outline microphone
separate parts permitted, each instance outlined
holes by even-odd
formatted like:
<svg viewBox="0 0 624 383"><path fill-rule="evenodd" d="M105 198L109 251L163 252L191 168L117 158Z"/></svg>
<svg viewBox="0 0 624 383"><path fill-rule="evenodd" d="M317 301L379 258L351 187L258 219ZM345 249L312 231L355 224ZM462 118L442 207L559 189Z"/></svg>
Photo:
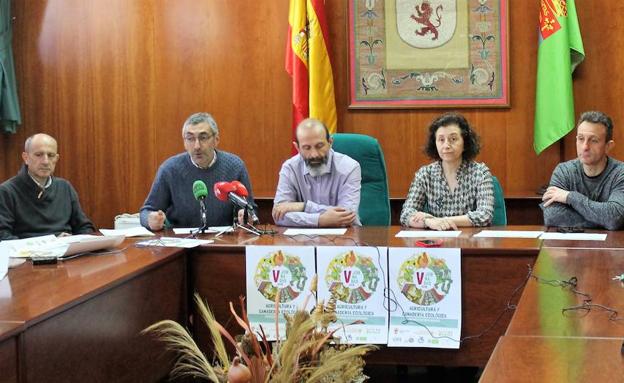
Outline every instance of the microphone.
<svg viewBox="0 0 624 383"><path fill-rule="evenodd" d="M240 196L245 198L248 197L249 193L244 184L237 180L230 182L231 186L232 184L236 189L236 194Z"/></svg>
<svg viewBox="0 0 624 383"><path fill-rule="evenodd" d="M207 226L207 221L205 201L204 201L208 194L207 186L204 182L200 180L196 180L193 184L193 194L196 200L198 200L200 204L200 212L201 216L202 226L199 230L203 233Z"/></svg>
<svg viewBox="0 0 624 383"><path fill-rule="evenodd" d="M252 220L255 223L259 222L259 220L253 208L253 207L246 199L249 195L248 191L244 184L237 180L231 182L232 185L235 186L236 190L234 193L244 199L247 205L246 209L247 209Z"/></svg>
<svg viewBox="0 0 624 383"><path fill-rule="evenodd" d="M233 192L236 190L235 186L234 186L227 182L218 182L214 184L213 189L214 193L217 198L218 199L224 202L228 201L228 194Z"/></svg>
<svg viewBox="0 0 624 383"><path fill-rule="evenodd" d="M195 180L193 184L193 194L196 200L201 201L202 201L208 196L208 192L206 184L203 181L199 180Z"/></svg>
<svg viewBox="0 0 624 383"><path fill-rule="evenodd" d="M214 184L213 188L215 196L220 200L225 202L229 200L231 202L236 206L245 210L251 213L252 220L256 221L258 219L255 215L254 210L245 197L248 196L248 192L245 186L237 180L232 182L218 182Z"/></svg>

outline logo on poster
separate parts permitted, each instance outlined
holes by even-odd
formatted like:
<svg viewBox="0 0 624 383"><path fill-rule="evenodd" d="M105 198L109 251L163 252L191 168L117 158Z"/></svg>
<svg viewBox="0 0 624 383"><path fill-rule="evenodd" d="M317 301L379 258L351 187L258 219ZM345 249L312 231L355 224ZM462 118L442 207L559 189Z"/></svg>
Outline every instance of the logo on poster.
<svg viewBox="0 0 624 383"><path fill-rule="evenodd" d="M428 290L433 289L437 282L436 274L429 268L420 268L415 270L414 274L414 278L415 284L418 289L424 290Z"/></svg>
<svg viewBox="0 0 624 383"><path fill-rule="evenodd" d="M350 304L356 304L367 300L376 290L380 279L378 270L373 261L370 257L360 254L356 254L352 249L344 253L339 254L332 259L328 265L325 277L325 281L329 291L338 300Z"/></svg>
<svg viewBox="0 0 624 383"><path fill-rule="evenodd" d="M356 289L360 287L362 283L363 278L363 274L358 268L348 267L342 270L341 277L341 281L344 287L351 289Z"/></svg>
<svg viewBox="0 0 624 383"><path fill-rule="evenodd" d="M443 258L435 258L430 256L425 252L415 254L404 261L400 266L397 279L397 283L401 288L401 293L410 301L419 305L426 306L434 305L444 299L449 292L452 284L451 271Z"/></svg>
<svg viewBox="0 0 624 383"><path fill-rule="evenodd" d="M271 281L274 286L280 289L284 288L290 285L292 278L292 274L289 269L282 266L277 266L271 270Z"/></svg>
<svg viewBox="0 0 624 383"><path fill-rule="evenodd" d="M274 302L279 291L279 299L280 303L290 302L299 296L304 289L307 279L306 270L298 256L286 254L280 250L270 253L260 259L257 265L254 275L254 280L258 290L267 300Z"/></svg>

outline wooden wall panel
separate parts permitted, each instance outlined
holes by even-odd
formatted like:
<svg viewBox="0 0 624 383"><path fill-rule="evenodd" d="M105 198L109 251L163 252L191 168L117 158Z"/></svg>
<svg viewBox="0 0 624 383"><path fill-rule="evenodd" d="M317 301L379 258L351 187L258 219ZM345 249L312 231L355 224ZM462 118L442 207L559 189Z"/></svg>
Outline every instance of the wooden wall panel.
<svg viewBox="0 0 624 383"><path fill-rule="evenodd" d="M17 136L3 136L0 142L0 181L9 178L18 170L24 138L42 130L58 138L62 156L56 174L69 179L77 189L86 212L100 226L109 228L116 213L137 211L144 200L160 162L183 149L180 131L184 118L196 111L213 112L221 130L221 148L239 154L247 163L256 196L273 197L280 165L290 154L291 83L284 69L284 51L287 25L288 1L263 0L259 2L216 0L108 0L14 1L14 45L19 93L24 122ZM530 193L547 181L554 166L564 156L558 143L538 157L532 150L538 2L510 1L510 63L511 109L467 109L463 111L482 137L483 149L478 159L487 163L509 193ZM370 134L379 139L385 152L392 197L404 197L415 170L428 161L422 153L427 125L442 110L348 110L347 0L326 0L340 131ZM619 55L624 27L603 19L603 14L616 14L624 7L615 0L605 0L600 10L581 1L578 6L588 58L578 70L576 86L577 110L595 107L615 114L623 92L616 86L600 86L620 79L613 55ZM602 37L605 23L609 24L609 39Z"/></svg>
<svg viewBox="0 0 624 383"><path fill-rule="evenodd" d="M601 110L612 117L614 125L614 138L616 145L611 154L620 160L624 160L624 109L621 104L624 97L624 89L621 85L624 81L624 73L619 65L619 60L624 54L624 26L617 22L615 15L621 15L624 11L624 2L610 0L602 2L597 6L590 2L578 2L577 7L586 56L585 60L577 68L574 74L575 109L578 116L581 112L589 110ZM575 131L571 131L564 140L563 160L568 160L576 157Z"/></svg>

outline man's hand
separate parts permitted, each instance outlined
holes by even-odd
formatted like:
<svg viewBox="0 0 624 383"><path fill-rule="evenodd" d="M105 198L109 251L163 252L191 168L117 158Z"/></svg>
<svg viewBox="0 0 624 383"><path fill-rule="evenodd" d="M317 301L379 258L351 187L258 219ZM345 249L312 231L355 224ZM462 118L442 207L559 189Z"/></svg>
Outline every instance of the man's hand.
<svg viewBox="0 0 624 383"><path fill-rule="evenodd" d="M328 209L319 216L318 227L341 227L350 226L356 218L356 213L341 207L333 207Z"/></svg>
<svg viewBox="0 0 624 383"><path fill-rule="evenodd" d="M244 219L245 209L239 209L237 215L239 225L240 224L254 224L255 221L257 224L258 219L255 215L250 212L248 214L247 220L245 223Z"/></svg>
<svg viewBox="0 0 624 383"><path fill-rule="evenodd" d="M425 227L435 230L441 231L450 230L458 230L457 225L450 219L442 217L443 218L430 217L432 218L425 218L423 222Z"/></svg>
<svg viewBox="0 0 624 383"><path fill-rule="evenodd" d="M305 202L285 202L274 205L272 212L272 216L275 222L282 219L286 213L291 212L302 212L304 208Z"/></svg>
<svg viewBox="0 0 624 383"><path fill-rule="evenodd" d="M562 204L567 204L567 198L569 194L569 191L564 190L554 186L548 187L543 195L542 199L544 202L544 207L548 206L555 202L564 203Z"/></svg>
<svg viewBox="0 0 624 383"><path fill-rule="evenodd" d="M244 222L244 217L245 209L239 209L237 215L237 217L238 223L243 225L247 223L248 222ZM252 217L248 217L249 219Z"/></svg>
<svg viewBox="0 0 624 383"><path fill-rule="evenodd" d="M162 230L164 228L164 224L166 219L165 213L163 211L159 210L160 211L154 211L149 213L148 218L148 225L151 230L156 231Z"/></svg>

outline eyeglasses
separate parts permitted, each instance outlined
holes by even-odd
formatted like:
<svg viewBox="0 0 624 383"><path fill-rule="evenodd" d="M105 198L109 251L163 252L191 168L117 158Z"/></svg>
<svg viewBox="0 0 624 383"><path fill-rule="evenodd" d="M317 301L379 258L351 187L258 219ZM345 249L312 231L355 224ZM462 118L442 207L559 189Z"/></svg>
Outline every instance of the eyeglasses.
<svg viewBox="0 0 624 383"><path fill-rule="evenodd" d="M198 140L200 144L204 144L214 137L214 134L213 134L202 133L197 136L189 135L185 135L183 138L186 144L194 144Z"/></svg>

